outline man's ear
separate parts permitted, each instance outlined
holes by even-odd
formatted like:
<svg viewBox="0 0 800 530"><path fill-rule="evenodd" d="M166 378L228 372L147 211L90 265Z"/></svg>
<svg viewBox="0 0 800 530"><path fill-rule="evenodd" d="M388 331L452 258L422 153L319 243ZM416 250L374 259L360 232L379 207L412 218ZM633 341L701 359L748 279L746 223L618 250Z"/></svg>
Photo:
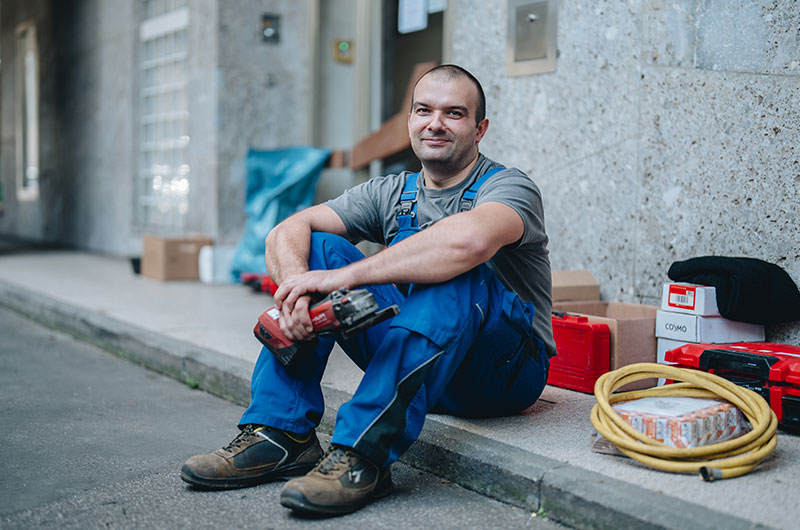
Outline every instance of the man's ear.
<svg viewBox="0 0 800 530"><path fill-rule="evenodd" d="M489 124L489 120L486 117L477 124L477 132L476 136L475 143L478 144L486 133L488 129Z"/></svg>

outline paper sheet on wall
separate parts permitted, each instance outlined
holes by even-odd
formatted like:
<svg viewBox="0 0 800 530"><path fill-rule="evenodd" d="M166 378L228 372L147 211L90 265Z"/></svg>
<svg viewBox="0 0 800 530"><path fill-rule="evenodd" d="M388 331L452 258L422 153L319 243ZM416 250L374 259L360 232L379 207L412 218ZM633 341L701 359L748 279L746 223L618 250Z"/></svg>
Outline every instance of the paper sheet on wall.
<svg viewBox="0 0 800 530"><path fill-rule="evenodd" d="M427 28L428 20L428 0L399 0L398 7L398 32L404 34L422 30Z"/></svg>
<svg viewBox="0 0 800 530"><path fill-rule="evenodd" d="M447 6L447 0L428 0L428 13L434 13L441 12L445 10Z"/></svg>

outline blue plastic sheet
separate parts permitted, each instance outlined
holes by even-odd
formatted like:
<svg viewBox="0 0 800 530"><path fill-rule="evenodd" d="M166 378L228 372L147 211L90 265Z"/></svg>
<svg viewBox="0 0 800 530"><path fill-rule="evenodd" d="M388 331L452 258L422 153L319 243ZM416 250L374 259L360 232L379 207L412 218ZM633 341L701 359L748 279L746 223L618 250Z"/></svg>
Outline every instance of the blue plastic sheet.
<svg viewBox="0 0 800 530"><path fill-rule="evenodd" d="M246 159L247 182L245 210L247 219L244 234L235 251L231 266L232 282L239 282L241 273L246 272L265 273L265 238L269 231L283 220L294 213L312 205L317 181L325 163L330 154L328 150L304 147L266 151L249 150Z"/></svg>

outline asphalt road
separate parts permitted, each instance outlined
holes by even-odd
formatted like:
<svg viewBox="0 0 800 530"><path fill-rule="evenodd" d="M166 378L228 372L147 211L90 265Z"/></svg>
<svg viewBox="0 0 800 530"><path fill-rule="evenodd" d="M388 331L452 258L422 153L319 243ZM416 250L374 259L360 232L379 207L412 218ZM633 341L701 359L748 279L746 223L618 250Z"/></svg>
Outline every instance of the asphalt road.
<svg viewBox="0 0 800 530"><path fill-rule="evenodd" d="M35 323L0 306L0 449L0 528L7 530L37 528L79 529L98 528L376 528L465 528L496 529L525 528L548 529L562 528L546 518L481 496L437 477L397 463L393 468L396 493L351 515L323 520L298 518L277 503L282 482L226 492L206 492L190 489L179 479L178 470L185 459L194 454L208 452L226 444L236 433L235 425L242 408L113 356L105 351Z"/></svg>

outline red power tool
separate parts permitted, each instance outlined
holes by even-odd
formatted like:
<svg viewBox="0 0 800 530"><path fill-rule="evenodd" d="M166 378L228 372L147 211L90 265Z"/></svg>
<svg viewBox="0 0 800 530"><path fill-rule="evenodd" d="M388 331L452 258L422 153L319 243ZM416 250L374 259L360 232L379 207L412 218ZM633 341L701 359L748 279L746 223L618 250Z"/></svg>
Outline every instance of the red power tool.
<svg viewBox="0 0 800 530"><path fill-rule="evenodd" d="M315 334L327 334L340 333L344 339L398 314L400 309L395 304L380 311L372 293L365 289L350 290L341 289L328 294L325 298L309 307L309 312ZM316 339L294 343L281 332L278 321L280 313L276 307L272 307L260 315L254 329L255 336L276 358L282 365L287 367L301 354L311 351L316 345Z"/></svg>

